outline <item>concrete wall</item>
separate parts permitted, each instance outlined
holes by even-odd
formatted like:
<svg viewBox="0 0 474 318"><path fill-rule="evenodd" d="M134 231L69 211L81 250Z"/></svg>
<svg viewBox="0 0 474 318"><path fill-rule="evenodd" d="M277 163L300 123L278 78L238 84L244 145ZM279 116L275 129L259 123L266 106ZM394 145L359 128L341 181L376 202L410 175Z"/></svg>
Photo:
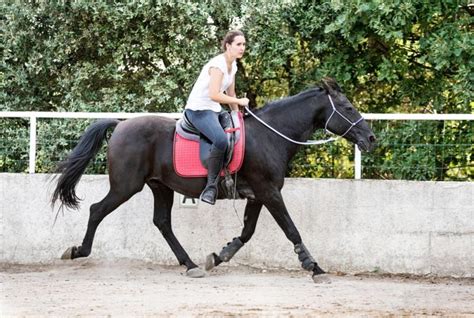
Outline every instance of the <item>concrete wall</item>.
<svg viewBox="0 0 474 318"><path fill-rule="evenodd" d="M377 270L394 273L431 274L473 277L474 267L473 251L474 225L474 183L354 180L310 179L287 179L283 194L290 213L301 234L306 245L323 268L332 271L356 272ZM77 192L83 200L80 211L67 211L59 214L55 223L56 212L51 209L49 200L54 184L49 182L50 175L0 174L1 198L1 262L50 262L57 259L67 247L80 244L85 232L90 204L101 200L108 190L108 176L84 176L79 184ZM152 222L153 209L151 191L146 188L105 219L98 229L91 258L136 258L167 264L177 263L168 245ZM235 214L232 201L221 201L215 206L200 204L196 207L182 207L176 194L173 216L175 233L193 260L200 264L210 252L219 252L226 243L240 234L245 201L234 202L239 218ZM300 268L292 245L264 208L253 239L241 249L230 263L267 267Z"/></svg>

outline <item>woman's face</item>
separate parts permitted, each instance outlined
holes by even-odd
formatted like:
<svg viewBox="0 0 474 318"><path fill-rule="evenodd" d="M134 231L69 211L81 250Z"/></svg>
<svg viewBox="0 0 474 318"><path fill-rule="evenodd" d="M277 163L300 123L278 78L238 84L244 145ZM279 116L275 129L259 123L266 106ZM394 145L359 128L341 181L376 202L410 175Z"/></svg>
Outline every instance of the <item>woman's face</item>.
<svg viewBox="0 0 474 318"><path fill-rule="evenodd" d="M240 59L243 55L245 51L246 44L245 37L243 36L236 36L231 44L226 44L227 51L232 57Z"/></svg>

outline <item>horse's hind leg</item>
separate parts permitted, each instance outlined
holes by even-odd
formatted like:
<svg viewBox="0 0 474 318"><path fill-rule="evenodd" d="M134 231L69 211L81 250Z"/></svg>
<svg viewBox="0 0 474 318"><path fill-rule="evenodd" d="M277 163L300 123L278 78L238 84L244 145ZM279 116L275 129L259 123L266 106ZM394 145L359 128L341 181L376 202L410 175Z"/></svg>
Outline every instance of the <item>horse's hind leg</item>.
<svg viewBox="0 0 474 318"><path fill-rule="evenodd" d="M66 250L61 259L73 259L81 257L86 257L90 255L94 237L98 226L104 218L141 189L139 186L135 190L123 188L118 190L111 186L111 189L104 199L90 206L90 214L86 233L81 246L74 246Z"/></svg>
<svg viewBox="0 0 474 318"><path fill-rule="evenodd" d="M160 183L154 182L148 184L153 192L154 198L154 214L153 221L154 223L162 234L178 260L179 264L187 267L187 275L194 278L203 277L205 276L205 272L200 269L190 258L178 240L173 232L171 222L171 213L174 196L174 191Z"/></svg>
<svg viewBox="0 0 474 318"><path fill-rule="evenodd" d="M244 244L248 242L254 233L256 226L260 213L262 207L262 203L254 200L248 200L245 210L244 221L244 227L242 231L241 236L235 238L224 247L221 251L219 255L213 253L207 256L206 260L205 269L208 271L217 266L223 262L228 262L237 252Z"/></svg>

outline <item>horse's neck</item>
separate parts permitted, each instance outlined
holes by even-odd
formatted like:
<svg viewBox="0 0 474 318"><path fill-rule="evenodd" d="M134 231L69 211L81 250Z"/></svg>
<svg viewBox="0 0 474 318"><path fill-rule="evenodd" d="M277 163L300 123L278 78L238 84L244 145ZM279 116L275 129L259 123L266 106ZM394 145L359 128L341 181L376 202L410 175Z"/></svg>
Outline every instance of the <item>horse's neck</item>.
<svg viewBox="0 0 474 318"><path fill-rule="evenodd" d="M315 107L305 100L301 100L294 103L288 103L288 105L280 105L277 107L271 107L262 113L261 119L278 131L291 139L299 141L305 141L311 136L315 129L314 119L319 111L319 107Z"/></svg>
<svg viewBox="0 0 474 318"><path fill-rule="evenodd" d="M279 102L278 104L268 105L268 107L258 114L261 119L282 134L296 141L307 141L311 136L317 127L322 127L321 117L324 106L324 101L320 95L316 93L318 95L311 94L300 96ZM286 159L286 165L302 146L291 142L284 142L282 138L275 133L258 122L252 122L252 126L256 125L260 127L256 130L261 134L259 138L263 138L263 134L269 137L268 141L273 140L278 146L278 153Z"/></svg>

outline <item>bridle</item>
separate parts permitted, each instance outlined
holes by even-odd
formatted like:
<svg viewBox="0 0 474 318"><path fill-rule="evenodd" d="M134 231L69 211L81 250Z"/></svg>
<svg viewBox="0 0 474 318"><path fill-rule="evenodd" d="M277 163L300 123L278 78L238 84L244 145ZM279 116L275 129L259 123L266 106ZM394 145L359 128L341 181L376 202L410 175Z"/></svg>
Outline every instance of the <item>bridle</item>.
<svg viewBox="0 0 474 318"><path fill-rule="evenodd" d="M339 137L344 137L351 129L363 120L363 119L362 115L357 121L353 122L350 120L340 112L337 110L334 104L330 95L328 93L328 97L332 107L332 112L330 116L328 118L325 124L325 131L335 135L337 135L329 130L327 127L334 114L337 114L350 124L349 128Z"/></svg>
<svg viewBox="0 0 474 318"><path fill-rule="evenodd" d="M258 117L246 106L245 107L246 112L253 116L257 120L272 131L281 137L293 143L301 145L315 145L322 144L334 141L338 138L332 137L327 139L321 140L311 140L304 142L296 141L284 135L275 129ZM325 131L329 133L337 136L338 135L330 131L327 127L334 114L338 114L340 116L350 124L349 128L339 137L344 137L353 127L363 120L363 117L360 117L355 123L350 120L337 110L334 104L330 95L328 93L328 97L332 107L332 113L328 118L325 124Z"/></svg>

